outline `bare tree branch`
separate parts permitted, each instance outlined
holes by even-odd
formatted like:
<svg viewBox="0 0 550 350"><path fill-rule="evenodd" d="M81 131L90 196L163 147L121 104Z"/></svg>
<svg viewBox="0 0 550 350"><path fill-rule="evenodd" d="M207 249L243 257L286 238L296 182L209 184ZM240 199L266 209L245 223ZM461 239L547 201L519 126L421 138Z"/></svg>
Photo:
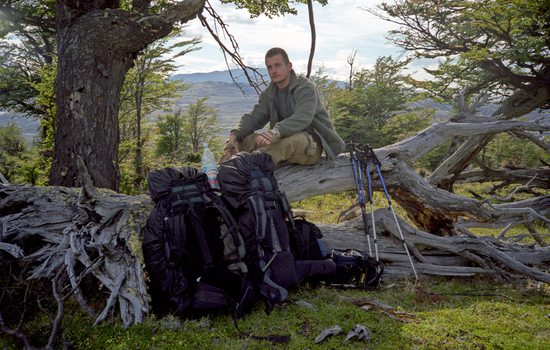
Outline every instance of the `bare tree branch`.
<svg viewBox="0 0 550 350"><path fill-rule="evenodd" d="M519 184L523 184L523 186L518 186L514 192L507 196L509 200L515 192L536 187L546 189L550 188L550 169L545 168L533 169L494 169L485 168L481 169L478 169L466 171L461 174L458 179L459 181L468 183L473 182L504 181L506 185L515 183ZM490 191L491 193L495 191Z"/></svg>
<svg viewBox="0 0 550 350"><path fill-rule="evenodd" d="M309 56L308 60L307 71L306 77L310 78L312 67L313 59L315 51L316 41L316 33L314 17L313 6L313 0L307 0L309 22L311 34L311 43Z"/></svg>
<svg viewBox="0 0 550 350"><path fill-rule="evenodd" d="M244 92L243 89L234 76L228 60L228 56L243 72L249 84L259 94L262 90L263 87L267 85L258 69L249 66L245 64L239 52L239 47L237 42L234 37L229 31L226 25L207 0L205 8L206 12L214 19L214 29L210 24L204 15L200 14L198 16L202 24L216 41L220 47L231 77L236 86ZM223 34L230 41L231 48L224 44L218 33L218 26L220 27Z"/></svg>
<svg viewBox="0 0 550 350"><path fill-rule="evenodd" d="M357 52L357 50L352 50L352 52L348 55L347 60L347 62L349 66L348 85L348 90L352 90L353 88L353 79L355 72L354 68L354 64Z"/></svg>

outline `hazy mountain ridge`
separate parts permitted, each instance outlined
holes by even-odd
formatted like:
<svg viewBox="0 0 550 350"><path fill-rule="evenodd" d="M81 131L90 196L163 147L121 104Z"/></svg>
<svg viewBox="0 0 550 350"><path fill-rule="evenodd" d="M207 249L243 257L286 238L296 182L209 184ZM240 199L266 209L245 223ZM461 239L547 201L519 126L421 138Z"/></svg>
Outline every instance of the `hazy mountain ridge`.
<svg viewBox="0 0 550 350"><path fill-rule="evenodd" d="M199 99L204 97L208 97L206 104L210 107L218 110L218 125L223 135L227 134L231 127L235 125L243 114L251 110L258 99L258 95L255 90L246 84L244 74L240 71L235 70L233 74L240 85L240 88L233 82L228 71L217 71L206 73L176 74L171 78L175 80L180 80L188 84L188 88L184 91L181 97L176 99L174 103L174 110L179 108L186 109L188 105L194 103ZM26 116L22 114L9 112L0 110L0 126L5 126L11 123L15 123L21 130L25 138L30 142L38 134L39 122L36 118ZM267 74L265 70L259 70L263 74Z"/></svg>
<svg viewBox="0 0 550 350"><path fill-rule="evenodd" d="M15 123L22 133L26 140L32 142L33 138L37 135L40 124L39 120L35 118L26 116L22 114L18 113L13 113L0 110L0 126L6 126L12 123Z"/></svg>
<svg viewBox="0 0 550 350"><path fill-rule="evenodd" d="M195 103L199 98L208 97L206 104L211 108L218 110L218 126L222 129L222 133L225 134L235 125L243 114L251 110L258 99L258 95L252 91L243 93L235 84L231 83L215 81L209 81L205 82L200 82L190 83L190 87L184 91L181 97L175 100L174 109L180 109L185 110L190 104Z"/></svg>
<svg viewBox="0 0 550 350"><path fill-rule="evenodd" d="M174 103L174 110L180 109L185 110L189 104L195 103L199 98L208 97L206 104L210 107L218 110L218 123L221 135L227 135L231 127L235 125L243 114L251 111L258 99L258 95L254 89L247 85L243 72L239 70L231 71L240 86L239 88L233 81L228 71L217 71L206 73L179 74L172 76L173 80L181 80L189 86ZM30 141L38 134L39 123L37 119L0 110L0 126L4 126L14 122L21 130L26 139ZM452 106L435 102L427 99L419 102L415 102L412 106L422 106L436 109L435 120L447 120L452 114ZM487 105L479 109L486 115L497 109L497 105ZM531 112L528 116L532 119L543 117L548 118L550 113L546 112L541 113ZM264 68L260 73L265 74L264 79L268 76Z"/></svg>
<svg viewBox="0 0 550 350"><path fill-rule="evenodd" d="M203 73L199 73L177 74L171 77L174 80L182 80L188 83L213 82L222 82L227 83L234 84L233 77L237 83L253 91L248 85L246 77L243 71L239 69L232 69L234 70L215 71ZM266 79L269 79L267 71L265 68L256 70ZM248 71L249 76L254 77L254 72Z"/></svg>

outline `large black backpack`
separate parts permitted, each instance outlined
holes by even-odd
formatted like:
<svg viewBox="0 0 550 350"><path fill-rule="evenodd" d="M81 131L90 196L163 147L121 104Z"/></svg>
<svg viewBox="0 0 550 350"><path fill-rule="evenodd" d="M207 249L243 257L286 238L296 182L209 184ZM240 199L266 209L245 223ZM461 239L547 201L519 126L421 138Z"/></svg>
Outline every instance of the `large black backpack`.
<svg viewBox="0 0 550 350"><path fill-rule="evenodd" d="M288 295L288 289L296 286L300 281L313 276L332 275L335 267L331 259L311 261L297 261L292 254L290 244L290 232L294 231L294 222L290 206L284 193L279 190L278 183L273 174L275 166L271 156L265 153L257 152L249 153L241 152L220 165L218 177L223 195L239 226L239 230L245 242L246 254L244 260L249 270L249 278L258 289L260 294L267 300L270 306L285 300Z"/></svg>
<svg viewBox="0 0 550 350"><path fill-rule="evenodd" d="M145 262L150 281L149 285L154 313L161 315L169 313L181 316L190 316L198 312L233 307L242 301L248 287L244 277L247 272L246 266L243 262L244 246L235 222L221 200L209 187L206 175L189 166L180 168L165 168L148 173L149 194L156 205L148 218L144 231L143 249Z"/></svg>

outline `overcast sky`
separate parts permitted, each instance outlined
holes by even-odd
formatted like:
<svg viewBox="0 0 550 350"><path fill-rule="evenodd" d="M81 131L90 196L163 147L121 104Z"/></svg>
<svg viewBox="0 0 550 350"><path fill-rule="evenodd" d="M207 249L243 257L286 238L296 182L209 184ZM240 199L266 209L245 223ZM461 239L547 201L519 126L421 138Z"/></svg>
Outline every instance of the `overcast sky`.
<svg viewBox="0 0 550 350"><path fill-rule="evenodd" d="M382 0L329 0L329 4L323 7L314 1L314 12L317 36L316 49L313 64L313 73L322 65L333 78L345 79L349 69L346 59L353 50L357 50L354 68L371 68L378 57L391 55L395 58L403 54L400 49L389 44L385 37L388 31L396 26L379 19L363 9L374 8ZM212 0L211 4L229 27L229 29L239 44L241 56L245 59L246 64L258 68L264 67L264 54L269 48L277 46L284 48L288 53L296 71L301 74L306 72L311 40L306 5L296 5L298 16L289 15L270 19L265 16L251 19L246 10L237 10L233 4L221 4L216 0ZM184 56L176 62L181 66L177 73L208 72L227 69L218 45L202 25L197 18L187 24L186 33L192 36L203 36L202 50Z"/></svg>

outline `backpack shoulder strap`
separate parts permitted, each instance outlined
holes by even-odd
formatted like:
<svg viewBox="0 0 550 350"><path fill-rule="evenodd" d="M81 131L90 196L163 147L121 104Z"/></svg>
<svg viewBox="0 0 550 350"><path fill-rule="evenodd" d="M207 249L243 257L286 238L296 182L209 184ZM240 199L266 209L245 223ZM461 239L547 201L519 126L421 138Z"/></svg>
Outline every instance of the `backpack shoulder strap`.
<svg viewBox="0 0 550 350"><path fill-rule="evenodd" d="M205 271L214 267L214 262L207 239L207 235L204 229L200 212L206 207L209 201L208 196L204 195L207 188L205 177L198 177L200 178L186 179L172 186L171 191L166 200L168 203L170 212L176 220L168 220L169 227L168 231L174 235L174 239L177 240L180 232L185 232L188 227L192 227L195 234L195 238L199 247L203 261L203 267ZM178 242L177 247L185 247L185 242ZM170 226L172 222L173 227Z"/></svg>
<svg viewBox="0 0 550 350"><path fill-rule="evenodd" d="M248 272L248 268L242 259L245 257L246 251L244 241L239 231L237 224L228 209L223 204L215 194L216 197L211 202L212 207L216 210L219 218L220 226L220 237L223 243L223 259L227 264L227 268L231 271L239 274L244 275Z"/></svg>
<svg viewBox="0 0 550 350"><path fill-rule="evenodd" d="M164 236L165 254L168 261L177 262L182 258L185 253L185 249L187 241L187 235L184 215L178 214L165 216L163 222L163 227L162 231Z"/></svg>

